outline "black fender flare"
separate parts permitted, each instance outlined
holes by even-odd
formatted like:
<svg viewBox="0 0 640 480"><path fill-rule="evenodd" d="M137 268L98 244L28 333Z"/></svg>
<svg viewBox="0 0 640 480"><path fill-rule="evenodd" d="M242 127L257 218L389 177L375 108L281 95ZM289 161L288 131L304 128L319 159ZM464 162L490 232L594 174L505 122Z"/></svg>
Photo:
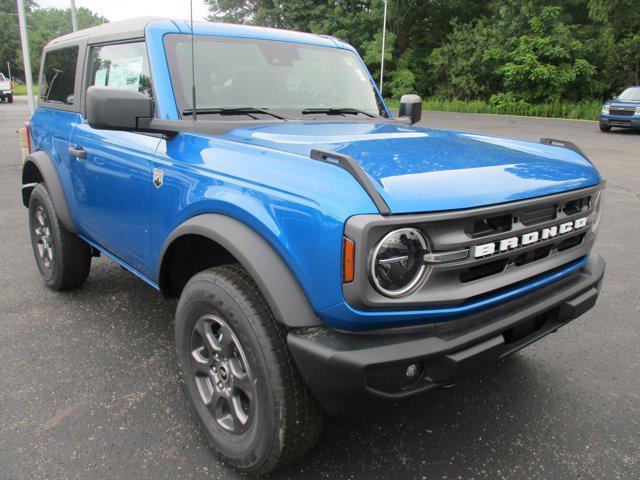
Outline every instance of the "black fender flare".
<svg viewBox="0 0 640 480"><path fill-rule="evenodd" d="M262 292L278 322L292 328L318 326L321 322L310 305L305 294L294 275L282 258L268 243L265 239L245 224L229 216L211 213L195 216L183 223L172 232L163 245L158 262L158 275L161 291L163 290L161 275L165 254L173 242L184 235L199 235L209 238L230 252L250 274Z"/></svg>
<svg viewBox="0 0 640 480"><path fill-rule="evenodd" d="M46 186L53 201L56 214L66 229L73 233L78 233L69 210L66 196L64 191L55 165L50 157L44 151L37 151L25 157L22 172L22 199L25 207L29 207L29 201L32 190L40 180L34 170L36 169Z"/></svg>

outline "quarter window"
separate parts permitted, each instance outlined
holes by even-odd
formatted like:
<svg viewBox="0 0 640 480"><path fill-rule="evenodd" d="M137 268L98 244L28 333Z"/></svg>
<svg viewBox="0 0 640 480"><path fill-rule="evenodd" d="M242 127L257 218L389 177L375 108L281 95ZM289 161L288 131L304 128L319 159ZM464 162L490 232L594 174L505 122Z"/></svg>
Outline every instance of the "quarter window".
<svg viewBox="0 0 640 480"><path fill-rule="evenodd" d="M75 101L74 97L76 69L79 49L77 46L48 51L45 56L40 83L39 94L41 101L51 103L66 105L74 105Z"/></svg>
<svg viewBox="0 0 640 480"><path fill-rule="evenodd" d="M126 88L152 96L152 90L146 46L144 42L121 44L92 47L91 51L89 75L89 86L100 86Z"/></svg>

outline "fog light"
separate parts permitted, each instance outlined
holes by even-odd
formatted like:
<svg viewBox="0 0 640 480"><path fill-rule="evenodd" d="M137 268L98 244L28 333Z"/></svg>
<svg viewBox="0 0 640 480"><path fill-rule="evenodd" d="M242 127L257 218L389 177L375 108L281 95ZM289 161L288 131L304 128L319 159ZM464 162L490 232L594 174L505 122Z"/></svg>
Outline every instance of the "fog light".
<svg viewBox="0 0 640 480"><path fill-rule="evenodd" d="M407 368L405 374L407 381L412 382L416 381L420 376L422 371L422 364L420 363L413 363L415 364L410 364Z"/></svg>

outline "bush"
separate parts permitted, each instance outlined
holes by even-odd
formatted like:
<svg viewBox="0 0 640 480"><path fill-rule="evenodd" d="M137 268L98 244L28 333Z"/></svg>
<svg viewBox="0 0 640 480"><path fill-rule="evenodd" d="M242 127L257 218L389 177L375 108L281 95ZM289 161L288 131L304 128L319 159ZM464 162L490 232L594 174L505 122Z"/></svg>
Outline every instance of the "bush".
<svg viewBox="0 0 640 480"><path fill-rule="evenodd" d="M538 104L531 104L521 99L516 99L511 93L493 95L489 102L478 100L445 99L434 97L423 100L423 110L469 113L492 114L574 119L597 120L602 106L601 102L594 100L587 100L579 102L572 102L560 101ZM400 103L396 100L390 100L388 104L390 108L397 108Z"/></svg>
<svg viewBox="0 0 640 480"><path fill-rule="evenodd" d="M24 84L14 84L13 90L13 94L16 95L26 95L27 93L26 85ZM37 95L38 91L38 87L34 84L34 95Z"/></svg>

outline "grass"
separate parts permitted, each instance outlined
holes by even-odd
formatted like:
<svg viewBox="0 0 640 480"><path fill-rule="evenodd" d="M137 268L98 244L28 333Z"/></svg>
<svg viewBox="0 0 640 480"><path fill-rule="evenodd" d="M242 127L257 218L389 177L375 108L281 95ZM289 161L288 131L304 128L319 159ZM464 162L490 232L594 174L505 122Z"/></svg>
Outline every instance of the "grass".
<svg viewBox="0 0 640 480"><path fill-rule="evenodd" d="M16 95L25 95L27 94L26 85L24 84L14 84L13 90L13 94ZM38 91L38 87L34 85L34 95L37 95Z"/></svg>
<svg viewBox="0 0 640 480"><path fill-rule="evenodd" d="M423 100L423 110L469 113L496 114L575 119L598 120L602 105L600 101L588 100L575 103L567 102L557 102L531 105L526 104L495 105L482 100L451 100L431 98ZM388 100L389 108L398 108L399 104L398 100Z"/></svg>

